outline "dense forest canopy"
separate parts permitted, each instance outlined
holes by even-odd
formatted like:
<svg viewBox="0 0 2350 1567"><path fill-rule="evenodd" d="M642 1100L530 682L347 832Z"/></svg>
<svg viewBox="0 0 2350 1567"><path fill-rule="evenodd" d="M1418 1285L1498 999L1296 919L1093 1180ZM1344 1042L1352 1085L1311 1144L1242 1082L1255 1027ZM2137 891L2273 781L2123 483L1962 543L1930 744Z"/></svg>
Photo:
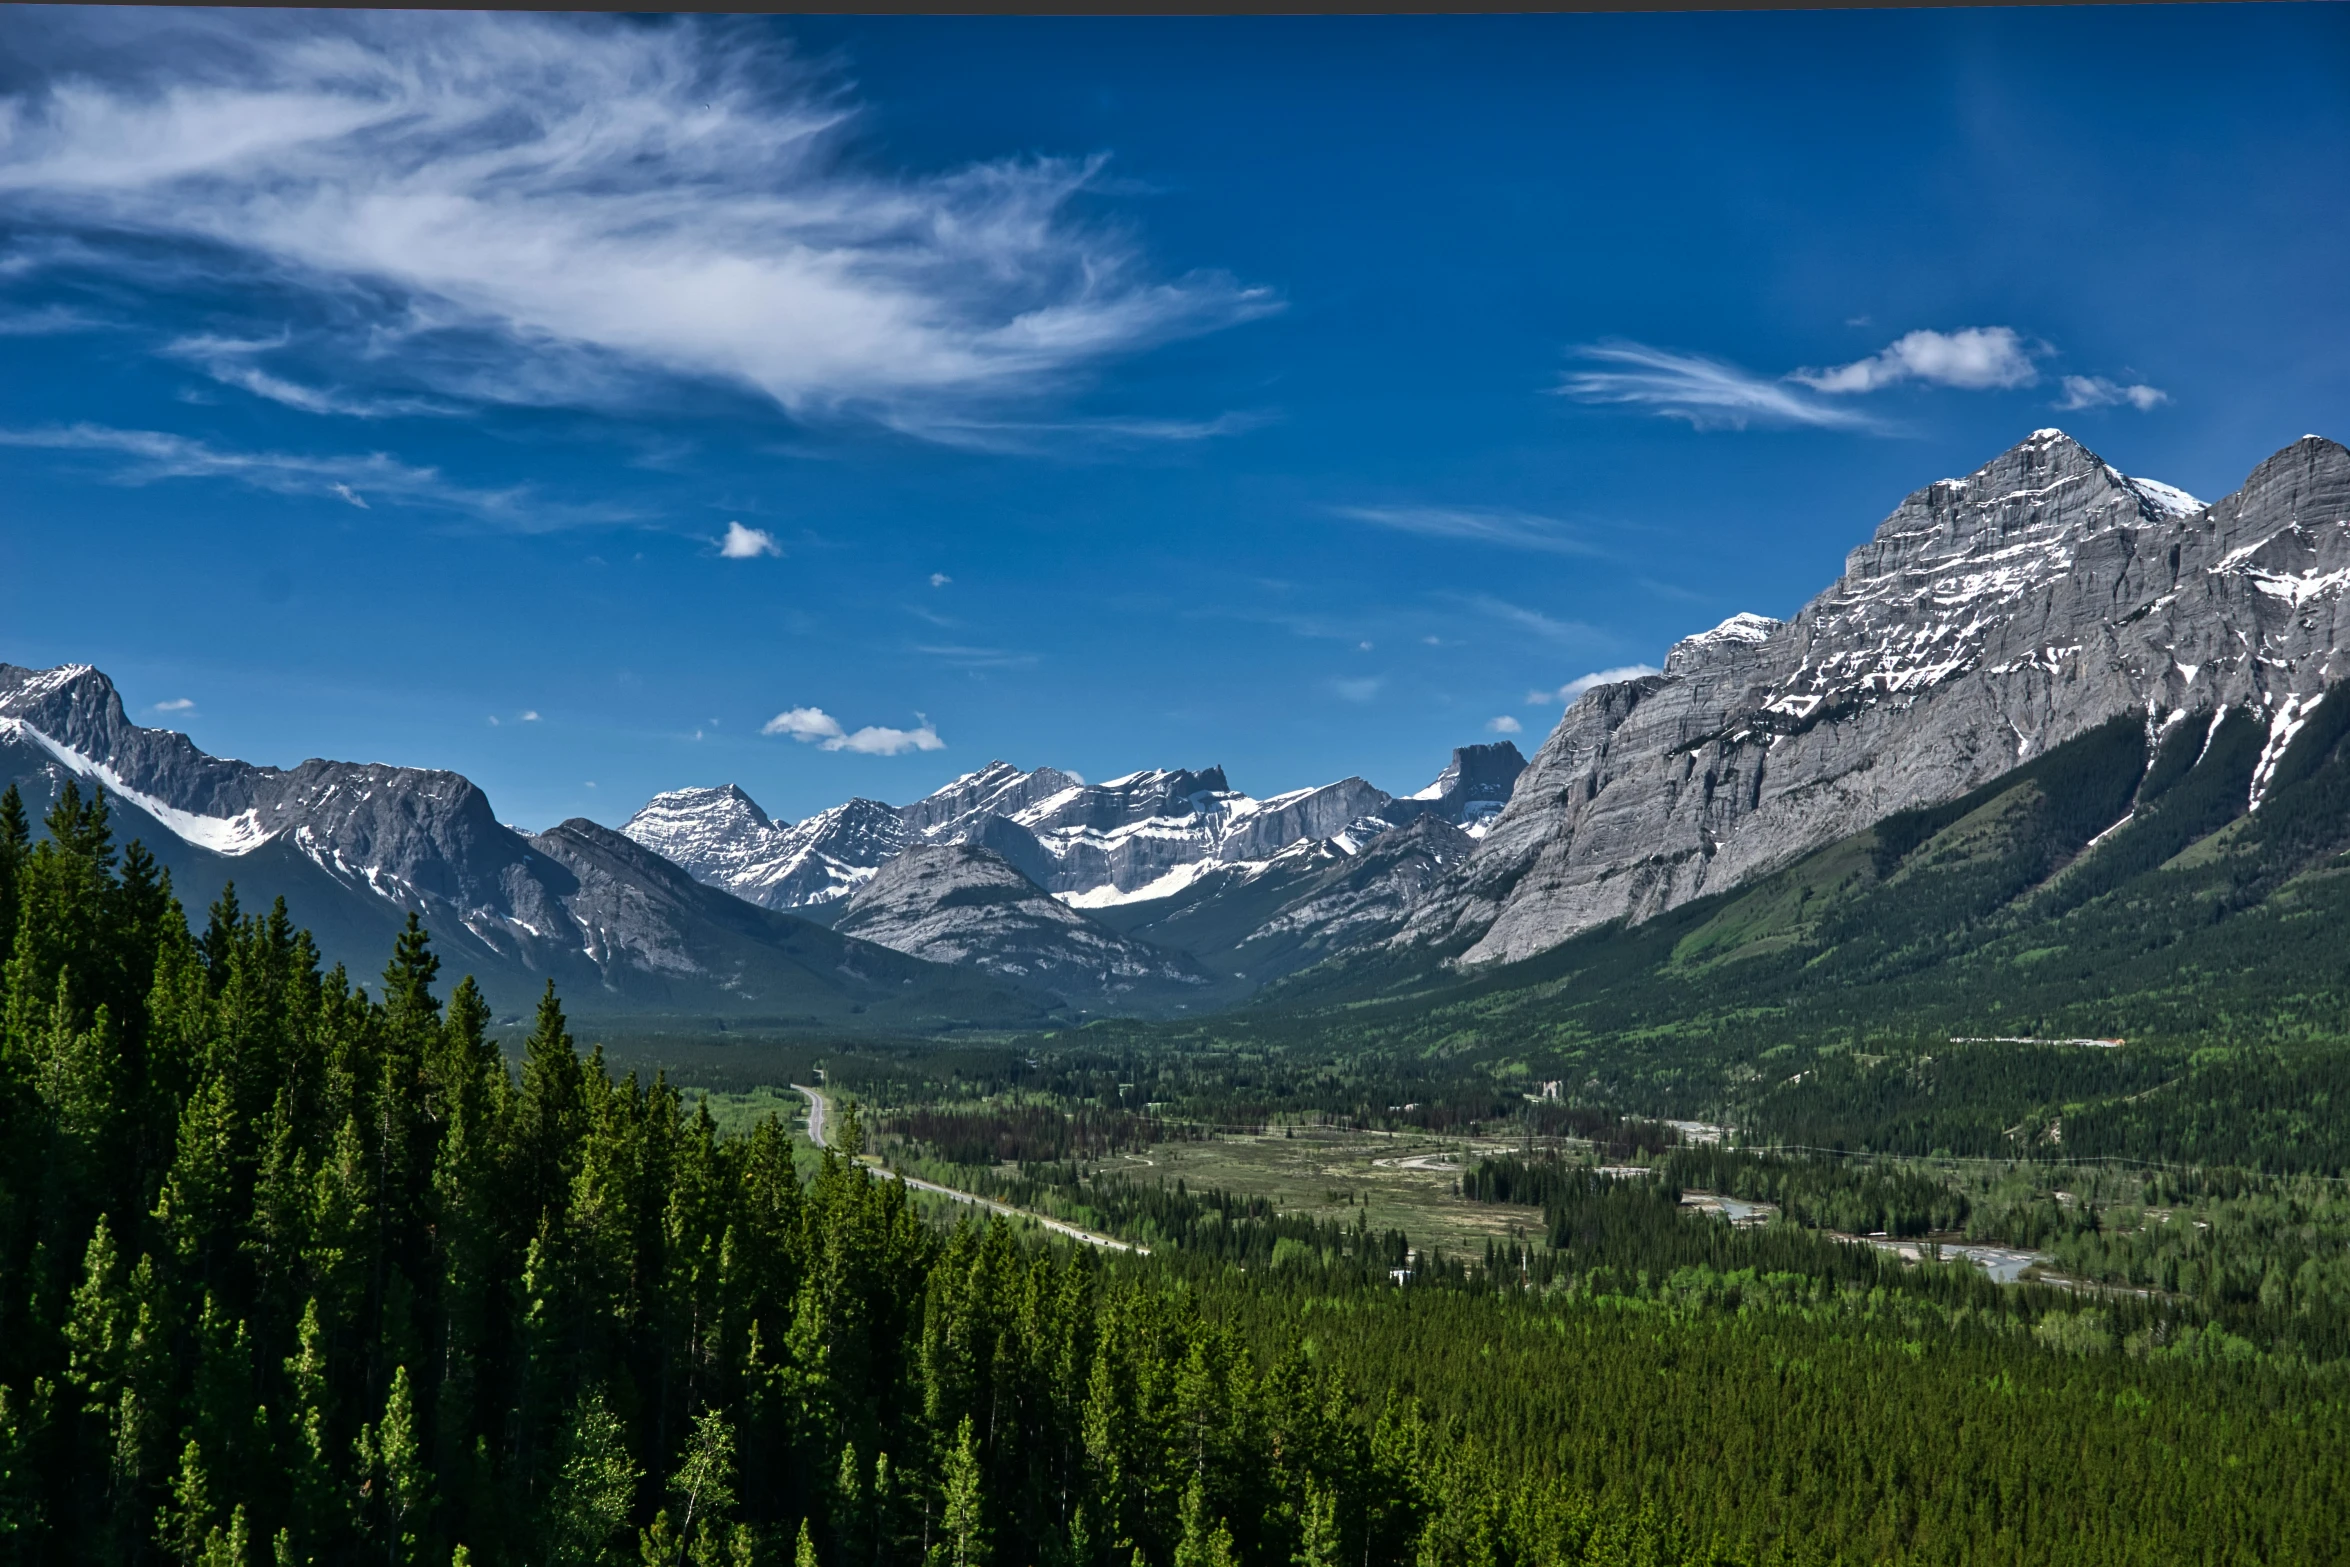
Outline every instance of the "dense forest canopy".
<svg viewBox="0 0 2350 1567"><path fill-rule="evenodd" d="M2049 1290L2007 1292L1960 1268L1909 1269L1805 1237L1690 1223L1649 1190L1497 1173L1490 1196L1544 1207L1523 1251L1420 1264L1392 1283L1402 1235L1302 1222L1246 1201L1131 1184L1104 1197L1174 1240L1146 1257L1109 1258L995 1225L941 1227L845 1153L799 1149L773 1116L732 1137L673 1086L582 1059L551 989L516 1065L494 1044L473 985L445 989L427 933L412 922L372 989L326 971L284 907L249 916L225 898L195 933L139 846L115 847L102 800L65 792L37 837L12 796L0 817L0 1553L24 1562L821 1564L825 1567L1198 1567L1412 1563L2337 1559L2350 1443L2341 1361L2233 1334L2158 1302L2098 1308ZM1089 1120L1007 1122L1051 1159L1110 1150L1149 1130L1112 1099ZM966 1137L972 1123L938 1114L926 1129ZM1899 1182L1848 1200L1909 1201Z"/></svg>

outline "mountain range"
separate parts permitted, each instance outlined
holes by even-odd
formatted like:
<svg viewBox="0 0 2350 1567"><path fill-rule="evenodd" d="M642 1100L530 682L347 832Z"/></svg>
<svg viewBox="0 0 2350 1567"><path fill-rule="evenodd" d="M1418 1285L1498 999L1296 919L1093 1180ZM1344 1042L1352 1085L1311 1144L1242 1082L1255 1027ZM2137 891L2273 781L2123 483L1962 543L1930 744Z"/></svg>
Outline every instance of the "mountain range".
<svg viewBox="0 0 2350 1567"><path fill-rule="evenodd" d="M91 667L0 668L0 769L40 806L71 780L107 790L120 838L141 837L196 904L233 879L247 907L281 894L330 955L370 974L408 909L424 914L453 969L475 972L501 1008L518 1009L550 977L585 1011L760 1019L780 1027L1016 1028L1106 1012L1210 1012L1332 958L1469 971L1534 958L1605 926L1637 925L1763 882L1877 825L1967 798L2127 719L2157 759L2185 744L2251 746L2242 810L2257 813L2293 747L2350 668L2339 613L2350 578L2350 450L2313 435L2284 448L2216 504L2117 470L2061 432L2041 430L1977 470L1910 494L1848 558L1843 576L1788 621L1742 613L1673 647L1658 674L1593 688L1574 703L1529 763L1509 744L1463 747L1429 787L1399 798L1356 777L1258 800L1231 788L1221 768L1142 771L1100 783L995 761L904 807L854 799L797 823L777 822L734 785L660 794L616 831L580 818L533 835L499 824L481 790L454 772L314 760L286 770L209 757L182 734L130 724L110 682ZM2135 819L2134 794L2098 832Z"/></svg>

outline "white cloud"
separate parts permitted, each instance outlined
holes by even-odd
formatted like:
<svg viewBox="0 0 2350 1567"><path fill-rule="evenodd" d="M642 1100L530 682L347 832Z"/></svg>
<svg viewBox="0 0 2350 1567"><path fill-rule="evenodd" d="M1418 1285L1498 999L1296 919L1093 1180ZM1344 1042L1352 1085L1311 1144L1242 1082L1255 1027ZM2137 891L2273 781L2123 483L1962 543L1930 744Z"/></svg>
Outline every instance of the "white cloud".
<svg viewBox="0 0 2350 1567"><path fill-rule="evenodd" d="M1554 691L1530 690L1525 700L1529 706L1570 705L1588 691L1599 686L1615 684L1661 673L1658 668L1643 663L1594 671L1569 681Z"/></svg>
<svg viewBox="0 0 2350 1567"><path fill-rule="evenodd" d="M1069 454L1074 450L1158 442L1195 442L1249 433L1275 421L1274 414L1259 412L1228 412L1206 420L1113 417L1040 421L1026 421L931 415L905 415L894 421L902 430L940 443L980 451L1015 454Z"/></svg>
<svg viewBox="0 0 2350 1567"><path fill-rule="evenodd" d="M1852 429L1875 429L1875 421L1853 409L1827 403L1782 380L1763 377L1726 362L1699 355L1678 353L1631 342L1613 342L1587 346L1577 351L1581 358L1620 368L1569 372L1554 391L1582 402L1645 407L1662 416L1683 419L1698 429L1744 429L1751 425L1799 426Z"/></svg>
<svg viewBox="0 0 2350 1567"><path fill-rule="evenodd" d="M1506 509L1348 506L1331 508L1332 514L1354 521L1426 537L1454 539L1515 549L1587 556L1600 554L1595 548L1563 532L1563 524L1543 516Z"/></svg>
<svg viewBox="0 0 2350 1567"><path fill-rule="evenodd" d="M0 337L53 335L88 330L102 326L102 322L72 309L56 305L50 305L29 310L0 312Z"/></svg>
<svg viewBox="0 0 2350 1567"><path fill-rule="evenodd" d="M1383 677L1337 679L1330 682L1332 688L1340 698L1353 703L1366 703L1372 700L1386 683Z"/></svg>
<svg viewBox="0 0 2350 1567"><path fill-rule="evenodd" d="M929 585L935 589L951 584L953 579L945 573L935 572L928 577Z"/></svg>
<svg viewBox="0 0 2350 1567"><path fill-rule="evenodd" d="M535 710L526 710L519 715L520 721L528 723L541 721L541 715Z"/></svg>
<svg viewBox="0 0 2350 1567"><path fill-rule="evenodd" d="M1910 380L1966 390L2010 389L2034 384L2039 378L2032 350L2010 326L1968 328L1949 333L1918 329L1905 334L1877 355L1827 370L1797 370L1789 378L1822 392L1833 394L1867 393Z"/></svg>
<svg viewBox="0 0 2350 1567"><path fill-rule="evenodd" d="M878 171L849 141L861 113L844 85L761 32L711 19L384 12L184 13L140 27L72 14L18 42L20 90L0 98L0 195L20 233L79 250L83 264L130 274L148 267L160 240L183 271L302 294L318 327L287 352L342 376L385 371L402 397L421 384L455 396L539 403L625 405L666 375L740 385L799 415L852 411L919 433L1054 386L1112 356L1263 315L1279 301L1220 274L1154 275L1130 234L1079 212L1109 190L1102 158L1021 157L902 177ZM338 413L389 412L364 391L323 391L229 355L193 356L213 374L293 406ZM1103 428L1132 438L1189 440L1223 432L1223 422L1127 420Z"/></svg>
<svg viewBox="0 0 2350 1567"><path fill-rule="evenodd" d="M152 705L151 711L158 713L179 713L191 711L196 705L193 699L183 698L158 701Z"/></svg>
<svg viewBox="0 0 2350 1567"><path fill-rule="evenodd" d="M726 559L751 559L767 556L780 557L783 553L773 536L764 530L747 527L738 521L730 521L723 537L719 542L719 554Z"/></svg>
<svg viewBox="0 0 2350 1567"><path fill-rule="evenodd" d="M361 509L372 509L357 487L404 504L456 511L520 532L544 532L568 527L609 525L633 520L632 514L619 508L545 501L524 485L488 491L447 481L435 468L407 464L381 451L359 456L235 450L168 432L133 430L79 423L69 426L0 428L0 446L88 452L118 459L113 481L134 487L170 479L224 479L272 494L330 496Z"/></svg>
<svg viewBox="0 0 2350 1567"><path fill-rule="evenodd" d="M768 721L761 729L762 735L786 735L801 743L813 743L823 750L892 757L912 751L936 751L944 748L944 742L926 719L914 731L871 725L852 732L818 707L790 709Z"/></svg>
<svg viewBox="0 0 2350 1567"><path fill-rule="evenodd" d="M2066 396L2054 406L2060 410L2067 411L2113 406L2125 403L2143 412L2171 400L2166 392L2146 384L2120 384L2106 378L2066 375L2060 381Z"/></svg>
<svg viewBox="0 0 2350 1567"><path fill-rule="evenodd" d="M1523 727L1519 720L1510 715L1499 715L1489 720L1485 726L1488 732L1505 735L1521 734Z"/></svg>
<svg viewBox="0 0 2350 1567"><path fill-rule="evenodd" d="M970 669L1010 669L1034 667L1039 661L1038 655L990 647L952 644L918 644L913 647L914 652L943 661L955 667Z"/></svg>
<svg viewBox="0 0 2350 1567"><path fill-rule="evenodd" d="M775 716L762 726L761 733L768 736L787 735L803 743L840 738L844 733L842 726L820 708L808 707L788 710Z"/></svg>
<svg viewBox="0 0 2350 1567"><path fill-rule="evenodd" d="M1581 622L1563 621L1490 595L1473 595L1464 600L1471 608L1488 617L1517 627L1547 640L1565 642L1584 640L1597 634L1593 628Z"/></svg>

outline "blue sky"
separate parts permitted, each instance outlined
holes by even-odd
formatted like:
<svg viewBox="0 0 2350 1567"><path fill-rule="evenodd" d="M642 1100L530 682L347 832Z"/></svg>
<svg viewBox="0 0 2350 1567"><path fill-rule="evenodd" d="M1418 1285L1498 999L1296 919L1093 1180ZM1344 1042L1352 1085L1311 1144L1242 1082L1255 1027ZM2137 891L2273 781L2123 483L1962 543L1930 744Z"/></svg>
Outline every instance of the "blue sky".
<svg viewBox="0 0 2350 1567"><path fill-rule="evenodd" d="M2316 4L1680 16L1249 20L810 19L711 23L449 15L0 11L0 660L100 664L135 711L220 753L287 765L314 754L461 769L526 827L580 813L615 823L656 789L733 780L791 818L857 794L902 802L994 757L1089 775L1218 762L1255 794L1359 773L1394 791L1427 782L1452 746L1511 731L1530 753L1578 676L1659 662L1671 641L1739 610L1792 614L1901 496L2055 423L2124 468L2215 498L2304 431L2350 437L2350 8Z"/></svg>

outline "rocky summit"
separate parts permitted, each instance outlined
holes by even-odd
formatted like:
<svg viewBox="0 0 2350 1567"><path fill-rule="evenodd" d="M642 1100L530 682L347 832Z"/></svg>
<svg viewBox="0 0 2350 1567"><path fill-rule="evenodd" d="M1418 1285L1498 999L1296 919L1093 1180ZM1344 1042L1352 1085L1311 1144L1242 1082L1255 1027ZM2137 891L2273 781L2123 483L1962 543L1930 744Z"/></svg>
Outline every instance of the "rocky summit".
<svg viewBox="0 0 2350 1567"><path fill-rule="evenodd" d="M1499 811L1525 761L1511 743L1460 747L1438 779L1413 795L1396 798L1357 777L1259 799L1230 788L1222 768L1144 770L1093 785L1049 766L1027 771L997 760L901 808L859 798L798 823L776 823L737 786L680 789L655 796L620 830L705 881L763 906L830 919L875 871L911 845L961 844L985 848L1047 891L1086 909L1171 896L1210 871L1259 868L1300 844L1333 843L1344 853L1397 826L1432 816L1479 835Z"/></svg>
<svg viewBox="0 0 2350 1567"><path fill-rule="evenodd" d="M853 894L835 929L844 934L929 961L973 967L1088 1010L1159 1010L1204 995L1205 979L1184 957L1117 935L1057 900L1004 859L975 845L918 844L893 859Z"/></svg>
<svg viewBox="0 0 2350 1567"><path fill-rule="evenodd" d="M2310 435L2262 462L2239 491L2209 506L2163 483L2127 476L2062 432L2044 429L1964 478L1944 479L1909 496L1848 559L1843 576L1787 623L1744 614L1674 647L1661 674L1591 689L1572 706L1535 757L1478 849L1419 906L1396 941L1444 946L1471 963L1525 958L1608 920L1642 918L1754 877L1905 808L1947 801L2123 713L2142 713L2149 726L2215 722L2228 709L2250 709L2265 727L2270 761L2350 661L2343 651L2342 593L2350 584L2350 450Z"/></svg>

